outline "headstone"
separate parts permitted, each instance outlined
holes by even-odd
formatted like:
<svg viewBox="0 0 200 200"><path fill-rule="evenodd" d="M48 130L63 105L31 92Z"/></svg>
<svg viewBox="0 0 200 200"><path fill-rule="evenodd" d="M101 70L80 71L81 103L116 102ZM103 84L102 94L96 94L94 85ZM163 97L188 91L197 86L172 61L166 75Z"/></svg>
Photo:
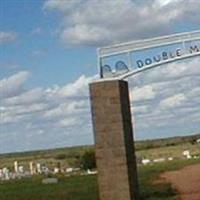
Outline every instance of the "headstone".
<svg viewBox="0 0 200 200"><path fill-rule="evenodd" d="M173 159L173 157L168 157L168 161L172 161Z"/></svg>
<svg viewBox="0 0 200 200"><path fill-rule="evenodd" d="M5 180L9 180L10 178L9 173L9 169L5 167L5 168L2 169L4 178Z"/></svg>
<svg viewBox="0 0 200 200"><path fill-rule="evenodd" d="M87 173L88 175L92 175L97 174L97 173L96 169L95 171L92 171L89 169L88 168Z"/></svg>
<svg viewBox="0 0 200 200"><path fill-rule="evenodd" d="M156 163L163 162L167 159L163 158L156 158L158 159L154 159L153 162Z"/></svg>
<svg viewBox="0 0 200 200"><path fill-rule="evenodd" d="M66 172L69 173L73 172L73 168L66 168Z"/></svg>
<svg viewBox="0 0 200 200"><path fill-rule="evenodd" d="M0 169L0 180L3 176L3 171L4 170Z"/></svg>
<svg viewBox="0 0 200 200"><path fill-rule="evenodd" d="M36 164L37 173L41 174L42 172L41 168L41 164L39 163Z"/></svg>
<svg viewBox="0 0 200 200"><path fill-rule="evenodd" d="M143 165L146 165L150 163L151 161L148 159L143 159L142 162Z"/></svg>
<svg viewBox="0 0 200 200"><path fill-rule="evenodd" d="M30 174L32 175L36 174L35 173L33 162L29 162Z"/></svg>
<svg viewBox="0 0 200 200"><path fill-rule="evenodd" d="M57 184L58 183L58 179L56 178L46 178L42 180L42 183L45 184Z"/></svg>
<svg viewBox="0 0 200 200"><path fill-rule="evenodd" d="M19 166L18 170L19 172L19 173L23 174L24 172L24 167L23 166Z"/></svg>
<svg viewBox="0 0 200 200"><path fill-rule="evenodd" d="M187 159L191 159L192 158L190 154L190 151L189 150L185 150L184 152L183 150L183 157L184 155Z"/></svg>
<svg viewBox="0 0 200 200"><path fill-rule="evenodd" d="M43 165L41 169L42 173L47 174L49 173L49 171L48 167L44 166Z"/></svg>
<svg viewBox="0 0 200 200"><path fill-rule="evenodd" d="M58 168L54 168L54 173L56 174L60 172L60 169Z"/></svg>
<svg viewBox="0 0 200 200"><path fill-rule="evenodd" d="M18 173L18 162L16 160L14 163L14 172L17 173Z"/></svg>

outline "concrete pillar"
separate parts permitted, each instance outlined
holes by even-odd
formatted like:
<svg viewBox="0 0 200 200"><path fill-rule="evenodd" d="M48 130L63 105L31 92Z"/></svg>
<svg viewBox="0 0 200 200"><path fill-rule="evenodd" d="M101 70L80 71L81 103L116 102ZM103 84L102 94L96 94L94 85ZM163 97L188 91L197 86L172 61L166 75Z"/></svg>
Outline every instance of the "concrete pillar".
<svg viewBox="0 0 200 200"><path fill-rule="evenodd" d="M98 82L90 84L90 89L91 105L93 124L95 143L98 174L98 181L100 197L100 200L138 200L138 188L137 171L133 137L130 107L128 87L128 83L126 81L118 80Z"/></svg>

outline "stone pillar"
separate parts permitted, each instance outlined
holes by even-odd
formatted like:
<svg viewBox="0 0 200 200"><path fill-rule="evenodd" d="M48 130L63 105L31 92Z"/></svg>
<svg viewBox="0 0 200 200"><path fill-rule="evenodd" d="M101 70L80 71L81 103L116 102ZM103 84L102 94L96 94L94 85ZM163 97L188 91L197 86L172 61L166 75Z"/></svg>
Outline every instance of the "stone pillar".
<svg viewBox="0 0 200 200"><path fill-rule="evenodd" d="M98 174L98 181L100 197L100 200L138 200L138 188L137 171L133 135L128 88L128 84L126 81L118 80L107 81L97 82L90 84L90 89L91 105L93 124L95 143Z"/></svg>

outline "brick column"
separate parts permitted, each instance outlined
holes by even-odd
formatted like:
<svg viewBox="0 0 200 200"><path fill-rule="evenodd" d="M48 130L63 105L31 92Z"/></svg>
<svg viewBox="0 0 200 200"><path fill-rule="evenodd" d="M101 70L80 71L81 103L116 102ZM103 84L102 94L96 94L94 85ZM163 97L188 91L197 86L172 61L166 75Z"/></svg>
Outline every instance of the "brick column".
<svg viewBox="0 0 200 200"><path fill-rule="evenodd" d="M100 197L100 200L138 200L138 188L137 171L132 127L130 107L128 87L128 83L126 81L118 80L114 80L110 81L103 81L90 84L90 89L91 105L93 124L95 143L98 174L98 181Z"/></svg>

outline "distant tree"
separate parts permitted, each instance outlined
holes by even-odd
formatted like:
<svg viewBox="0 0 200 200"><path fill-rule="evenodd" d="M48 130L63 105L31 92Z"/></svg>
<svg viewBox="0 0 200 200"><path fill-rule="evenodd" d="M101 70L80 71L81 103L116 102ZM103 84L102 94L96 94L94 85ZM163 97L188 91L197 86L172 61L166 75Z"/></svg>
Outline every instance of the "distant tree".
<svg viewBox="0 0 200 200"><path fill-rule="evenodd" d="M191 138L190 143L193 145L197 143L197 142L195 138Z"/></svg>
<svg viewBox="0 0 200 200"><path fill-rule="evenodd" d="M82 155L81 160L81 168L85 170L90 169L90 170L96 168L96 167L95 151L94 150L88 150Z"/></svg>
<svg viewBox="0 0 200 200"><path fill-rule="evenodd" d="M67 158L68 160L67 161L69 165L70 166L76 168L80 168L81 166L81 159L82 155L81 152L71 152L67 154Z"/></svg>
<svg viewBox="0 0 200 200"><path fill-rule="evenodd" d="M57 160L62 160L66 159L66 154L61 153L61 154L56 155L55 158Z"/></svg>

